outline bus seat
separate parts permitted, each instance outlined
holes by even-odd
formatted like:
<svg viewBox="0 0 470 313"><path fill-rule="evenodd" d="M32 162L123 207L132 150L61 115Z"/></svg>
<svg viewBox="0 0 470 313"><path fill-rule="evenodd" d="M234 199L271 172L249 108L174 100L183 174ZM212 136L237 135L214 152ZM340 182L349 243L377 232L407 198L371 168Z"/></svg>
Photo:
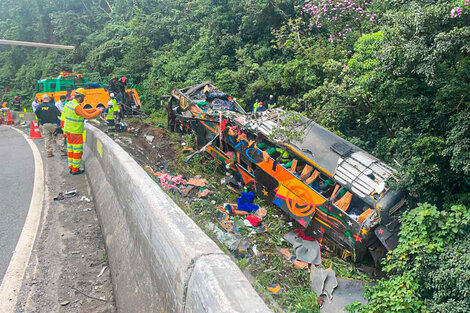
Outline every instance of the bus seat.
<svg viewBox="0 0 470 313"><path fill-rule="evenodd" d="M299 160L295 159L292 162L292 164L290 168L290 171L295 174L296 172L297 165L298 161Z"/></svg>
<svg viewBox="0 0 470 313"><path fill-rule="evenodd" d="M370 208L368 209L361 214L358 218L358 220L357 220L359 224L361 224L372 214L374 210Z"/></svg>
<svg viewBox="0 0 470 313"><path fill-rule="evenodd" d="M310 173L312 169L312 167L310 165L306 164L303 169L300 176L300 180L304 180L304 178L306 178Z"/></svg>
<svg viewBox="0 0 470 313"><path fill-rule="evenodd" d="M316 180L320 173L318 170L315 170L310 177L305 180L305 183L308 185L312 183Z"/></svg>
<svg viewBox="0 0 470 313"><path fill-rule="evenodd" d="M352 199L352 193L350 193L349 191L345 193L343 197L334 203L335 205L343 211L346 212L348 209L351 203Z"/></svg>
<svg viewBox="0 0 470 313"><path fill-rule="evenodd" d="M266 162L268 162L270 158L270 156L268 152L264 151L262 152L263 158L263 160Z"/></svg>
<svg viewBox="0 0 470 313"><path fill-rule="evenodd" d="M244 133L240 135L239 135L237 139L237 141L247 140L247 137L245 133Z"/></svg>
<svg viewBox="0 0 470 313"><path fill-rule="evenodd" d="M337 193L340 188L340 186L341 185L337 184L334 189L330 197L330 201L332 201L335 197Z"/></svg>

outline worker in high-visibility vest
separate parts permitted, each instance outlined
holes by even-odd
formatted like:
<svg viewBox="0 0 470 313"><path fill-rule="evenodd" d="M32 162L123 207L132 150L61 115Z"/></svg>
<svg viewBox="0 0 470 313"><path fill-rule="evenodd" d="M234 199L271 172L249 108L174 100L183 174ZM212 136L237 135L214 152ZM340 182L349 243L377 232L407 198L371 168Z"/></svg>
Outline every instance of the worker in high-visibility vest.
<svg viewBox="0 0 470 313"><path fill-rule="evenodd" d="M115 112L119 112L119 108L114 93L110 93L110 100L107 105L106 117L107 125L107 126L112 127L116 126L115 125Z"/></svg>
<svg viewBox="0 0 470 313"><path fill-rule="evenodd" d="M86 94L86 90L83 88L79 88L75 91L74 100L67 102L64 107L65 121L64 129L66 133L67 142L68 165L71 175L77 175L83 173L85 170L80 169L83 150L83 143L84 121L86 119L91 119L96 117L103 111L101 108L95 109L85 109L82 107Z"/></svg>

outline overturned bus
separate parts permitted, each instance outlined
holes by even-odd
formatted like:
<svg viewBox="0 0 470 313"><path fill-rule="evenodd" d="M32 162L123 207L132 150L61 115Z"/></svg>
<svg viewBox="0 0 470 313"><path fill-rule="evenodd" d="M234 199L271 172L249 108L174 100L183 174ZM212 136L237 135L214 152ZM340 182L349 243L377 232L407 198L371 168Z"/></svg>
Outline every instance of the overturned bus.
<svg viewBox="0 0 470 313"><path fill-rule="evenodd" d="M181 132L194 132L199 146L218 163L231 171L234 177L244 185L253 184L258 196L279 207L299 224L307 234L316 239L327 239L343 249L343 257L350 257L354 260L361 260L368 251L376 262L380 261L388 251L397 247L399 224L398 216L405 206L404 194L389 186L388 181L393 178L393 169L368 153L302 116L302 132L299 140L281 143L273 138L272 133L284 116L281 109L271 109L256 115L247 114L239 104L210 83L210 82L172 91L167 108L168 112L168 124L171 130Z"/></svg>

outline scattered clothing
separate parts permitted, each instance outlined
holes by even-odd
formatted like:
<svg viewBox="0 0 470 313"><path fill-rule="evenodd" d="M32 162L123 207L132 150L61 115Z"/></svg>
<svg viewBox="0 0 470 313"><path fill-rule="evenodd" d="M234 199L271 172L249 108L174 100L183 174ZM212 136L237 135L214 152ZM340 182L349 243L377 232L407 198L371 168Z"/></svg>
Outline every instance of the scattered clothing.
<svg viewBox="0 0 470 313"><path fill-rule="evenodd" d="M182 186L178 186L181 185L186 185L187 181L182 178L182 176L172 176L168 174L163 173L156 175L159 179L162 186L163 187L170 190L175 189L181 191Z"/></svg>
<svg viewBox="0 0 470 313"><path fill-rule="evenodd" d="M261 218L254 215L248 215L247 217L246 215L246 220L248 220L251 225L255 227L261 226L262 222L262 220Z"/></svg>
<svg viewBox="0 0 470 313"><path fill-rule="evenodd" d="M321 257L320 246L318 241L305 240L298 235L299 231L293 231L284 235L284 239L289 242L293 245L294 255L296 259L302 261L306 262L310 264L321 264Z"/></svg>
<svg viewBox="0 0 470 313"><path fill-rule="evenodd" d="M257 211L260 207L257 205L253 204L253 202L255 198L255 194L252 192L242 192L242 196L237 199L238 209L239 210L248 212L252 213Z"/></svg>

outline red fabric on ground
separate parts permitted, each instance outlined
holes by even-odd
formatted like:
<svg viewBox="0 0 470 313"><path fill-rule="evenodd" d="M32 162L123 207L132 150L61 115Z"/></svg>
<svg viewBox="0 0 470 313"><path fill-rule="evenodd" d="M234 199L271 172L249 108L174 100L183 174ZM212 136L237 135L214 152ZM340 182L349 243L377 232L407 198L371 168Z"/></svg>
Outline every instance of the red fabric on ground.
<svg viewBox="0 0 470 313"><path fill-rule="evenodd" d="M252 215L249 215L245 218L249 221L252 226L257 227L261 225L262 221L262 219L256 216Z"/></svg>
<svg viewBox="0 0 470 313"><path fill-rule="evenodd" d="M298 237L308 241L313 241L317 240L313 238L306 235L303 230L299 229L295 231L298 231Z"/></svg>

